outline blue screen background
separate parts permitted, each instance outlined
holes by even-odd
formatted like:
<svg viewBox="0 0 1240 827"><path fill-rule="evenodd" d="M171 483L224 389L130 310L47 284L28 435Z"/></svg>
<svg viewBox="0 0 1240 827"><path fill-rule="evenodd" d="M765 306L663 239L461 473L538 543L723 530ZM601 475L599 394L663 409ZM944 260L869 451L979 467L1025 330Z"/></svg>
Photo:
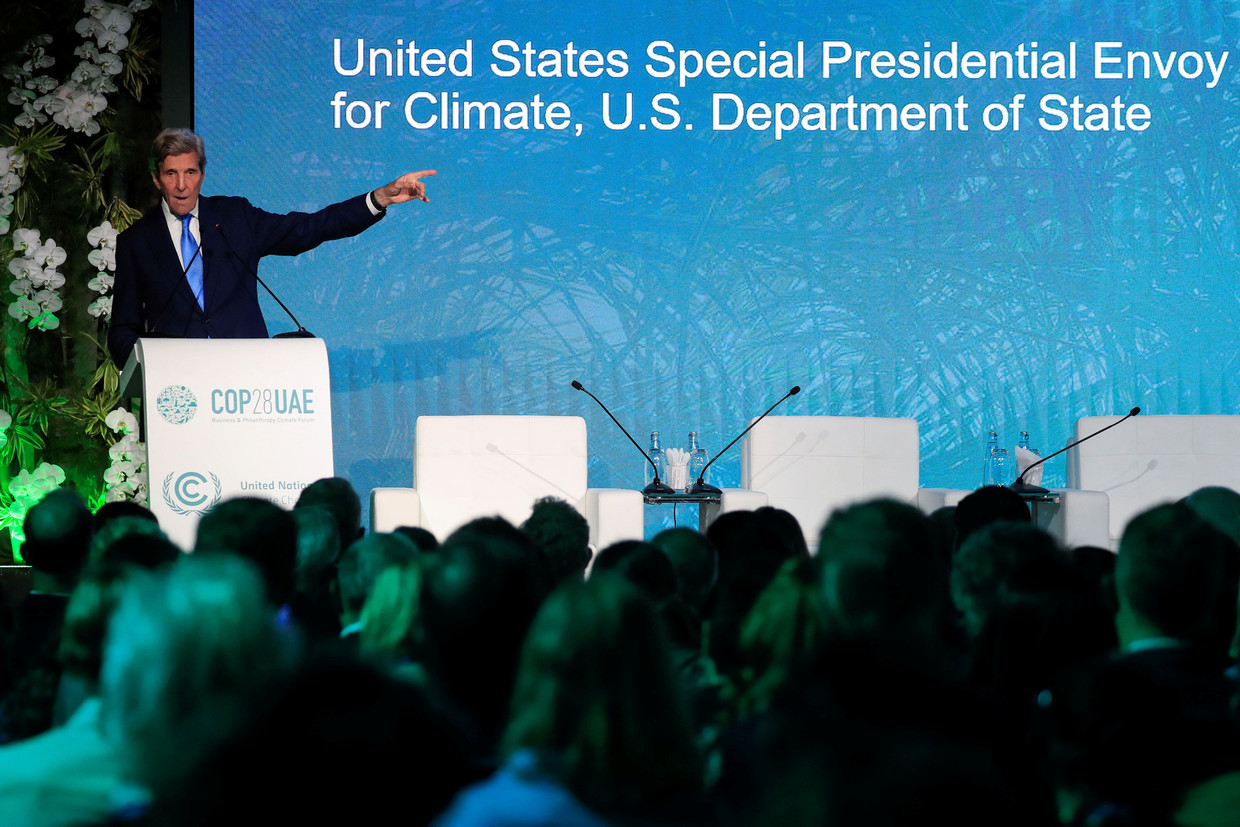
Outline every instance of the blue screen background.
<svg viewBox="0 0 1240 827"><path fill-rule="evenodd" d="M266 259L261 273L308 328L327 341L332 373L336 469L365 495L371 487L410 484L414 420L420 414L581 414L589 423L592 486L640 487L643 460L592 401L569 385L578 378L643 442L658 429L666 446L683 446L694 429L713 453L796 383L804 389L776 413L915 417L920 424L922 485L972 487L980 483L981 442L992 427L1009 447L1025 429L1044 453L1065 445L1077 416L1126 413L1133 405L1155 414L1235 413L1237 406L1237 138L1239 57L1230 53L1217 86L1202 77L1094 78L1093 44L1112 41L1125 50L1222 54L1236 48L1240 27L1229 3L1029 3L764 0L655 2L365 2L216 0L196 5L195 126L208 143L206 194L241 194L268 210L316 209L422 168L439 170L427 183L431 202L394 206L376 228L293 259ZM710 128L714 93L764 102L968 102L968 130L838 129L825 131ZM1078 49L1077 78L856 78L846 65L823 77L822 41L841 41L864 50L965 50ZM421 91L473 101L564 101L582 130L413 128L404 118L404 100ZM647 45L657 40L698 52L806 48L804 78L656 78L645 71ZM344 76L335 70L332 43L340 38L351 66L359 37L370 47L394 49L398 40L448 52L472 41L472 76ZM493 42L626 52L627 77L500 77L490 70ZM1148 130L1047 130L1036 123L1045 94L1150 108ZM342 90L350 102L391 101L381 128L337 126L331 101ZM676 94L682 128L639 130L653 96ZM1026 94L1020 129L986 130L982 109ZM632 93L636 120L627 130L608 129L601 114L603 93L611 95L613 124ZM735 447L712 468L715 484L737 485L740 453ZM272 332L293 328L275 303L263 303ZM1049 462L1046 481L1063 484L1063 458Z"/></svg>

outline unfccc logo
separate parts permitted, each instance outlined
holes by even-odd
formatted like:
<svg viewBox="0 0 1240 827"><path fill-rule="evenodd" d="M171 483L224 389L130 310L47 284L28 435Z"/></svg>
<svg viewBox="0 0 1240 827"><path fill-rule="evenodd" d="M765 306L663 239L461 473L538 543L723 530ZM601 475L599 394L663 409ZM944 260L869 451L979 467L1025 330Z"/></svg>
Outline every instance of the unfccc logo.
<svg viewBox="0 0 1240 827"><path fill-rule="evenodd" d="M221 500L222 488L218 475L210 473L210 485L207 476L195 471L179 473L173 471L165 477L162 488L165 503L174 513L182 515L196 514L200 515L216 505Z"/></svg>
<svg viewBox="0 0 1240 827"><path fill-rule="evenodd" d="M185 386L177 385L171 385L164 388L155 398L155 407L163 419L171 424L177 425L186 423L193 419L196 413L197 403L195 394Z"/></svg>

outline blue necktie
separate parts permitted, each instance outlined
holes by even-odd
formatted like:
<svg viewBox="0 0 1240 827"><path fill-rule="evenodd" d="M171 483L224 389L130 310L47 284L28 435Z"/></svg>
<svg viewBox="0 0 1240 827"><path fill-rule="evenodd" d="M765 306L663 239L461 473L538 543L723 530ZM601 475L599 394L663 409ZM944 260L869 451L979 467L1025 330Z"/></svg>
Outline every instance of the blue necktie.
<svg viewBox="0 0 1240 827"><path fill-rule="evenodd" d="M192 212L181 217L182 225L181 246L182 262L189 264L186 274L187 281L200 308L204 308L203 289L203 265L201 256L197 254L199 247L190 230L190 221L192 217Z"/></svg>

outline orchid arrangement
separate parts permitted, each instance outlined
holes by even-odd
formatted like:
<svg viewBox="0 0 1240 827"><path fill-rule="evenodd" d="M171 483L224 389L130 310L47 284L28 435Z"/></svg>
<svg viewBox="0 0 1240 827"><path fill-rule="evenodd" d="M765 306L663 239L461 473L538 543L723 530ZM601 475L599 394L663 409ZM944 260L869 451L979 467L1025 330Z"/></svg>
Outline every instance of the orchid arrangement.
<svg viewBox="0 0 1240 827"><path fill-rule="evenodd" d="M9 307L9 316L27 324L30 329L51 330L60 326L60 321L55 314L64 306L58 290L65 284L65 277L56 269L67 260L67 253L51 239L41 242L37 230L19 229L14 232L13 251L24 254L10 261L9 270L15 277L9 289L17 298Z"/></svg>
<svg viewBox="0 0 1240 827"><path fill-rule="evenodd" d="M0 520L0 526L8 527L15 549L19 547L24 537L22 525L29 509L49 492L57 489L66 479L65 471L57 465L43 462L32 471L22 470L9 482L8 493L13 499Z"/></svg>
<svg viewBox="0 0 1240 827"><path fill-rule="evenodd" d="M97 270L96 276L89 281L87 287L100 295L88 307L89 314L104 321L111 320L112 300L110 292L114 284L114 272L116 268L116 243L118 232L106 219L102 224L89 232L87 238L93 249L88 255L88 260Z"/></svg>
<svg viewBox="0 0 1240 827"><path fill-rule="evenodd" d="M21 521L30 502L60 484L73 485L92 503L120 499L146 500L146 460L133 415L119 408L119 373L102 344L111 312L117 235L140 215L125 200L150 185L144 162L136 165L133 141L158 109L142 100L145 85L156 72L157 37L142 12L151 7L151 0L80 0L81 15L65 19L43 13L44 0L8 0L0 50L11 61L0 66L0 270L10 274L8 315L0 314L0 529L8 528L17 552ZM63 30L40 31L34 27L48 19L63 19Z"/></svg>
<svg viewBox="0 0 1240 827"><path fill-rule="evenodd" d="M108 427L121 437L109 448L110 466L103 474L107 489L105 497L106 501L131 500L145 505L148 500L148 478L145 445L137 440L138 422L131 412L118 408L109 414L106 421Z"/></svg>

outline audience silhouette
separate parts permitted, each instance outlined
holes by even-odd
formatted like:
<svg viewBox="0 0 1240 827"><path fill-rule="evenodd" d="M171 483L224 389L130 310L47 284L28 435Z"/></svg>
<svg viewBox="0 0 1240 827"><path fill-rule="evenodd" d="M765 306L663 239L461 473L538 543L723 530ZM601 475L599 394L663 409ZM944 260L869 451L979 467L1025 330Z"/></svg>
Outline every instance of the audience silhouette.
<svg viewBox="0 0 1240 827"><path fill-rule="evenodd" d="M519 527L497 516L476 520L441 539L416 526L371 535L362 530L360 498L346 479L333 477L306 487L293 511L257 498L226 499L202 516L191 555L178 548L141 506L112 504L93 514L73 491L54 491L30 509L23 527L34 587L0 612L0 824L19 827L402 821L418 825L560 825L583 827L1030 825L1234 825L1240 802L1240 696L1237 691L1240 493L1211 487L1133 517L1116 552L1096 547L1064 548L1030 521L1027 504L1007 489L983 488L932 516L893 498L861 501L830 513L812 554L794 517L776 508L721 514L704 533L681 527L592 551L586 521L571 503L541 499Z"/></svg>

